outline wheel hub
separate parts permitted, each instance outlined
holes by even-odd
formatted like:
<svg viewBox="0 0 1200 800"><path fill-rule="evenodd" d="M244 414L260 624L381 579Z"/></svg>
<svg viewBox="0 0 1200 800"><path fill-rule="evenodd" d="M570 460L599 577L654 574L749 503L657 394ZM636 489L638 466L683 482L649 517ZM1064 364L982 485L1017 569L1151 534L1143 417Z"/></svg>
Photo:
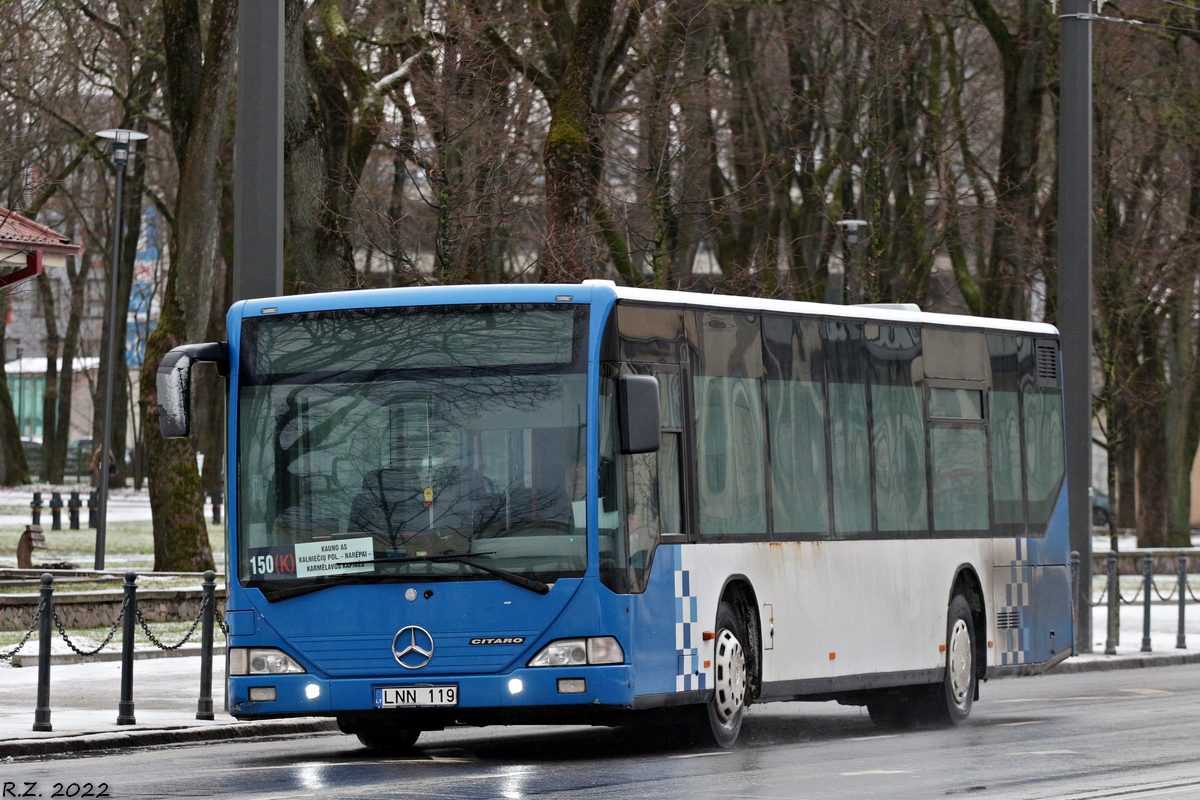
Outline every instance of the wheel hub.
<svg viewBox="0 0 1200 800"><path fill-rule="evenodd" d="M714 708L721 721L726 722L734 718L744 704L746 685L746 668L744 652L739 641L728 629L721 629L715 639L714 676Z"/></svg>
<svg viewBox="0 0 1200 800"><path fill-rule="evenodd" d="M971 685L971 647L970 634L966 621L957 618L950 633L948 651L948 673L950 689L953 702L958 705L962 705L965 701Z"/></svg>

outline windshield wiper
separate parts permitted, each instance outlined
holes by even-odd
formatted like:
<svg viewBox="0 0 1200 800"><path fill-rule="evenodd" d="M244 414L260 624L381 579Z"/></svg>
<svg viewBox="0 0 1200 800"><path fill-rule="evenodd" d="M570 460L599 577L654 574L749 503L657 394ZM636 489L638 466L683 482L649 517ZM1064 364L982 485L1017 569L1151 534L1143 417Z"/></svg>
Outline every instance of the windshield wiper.
<svg viewBox="0 0 1200 800"><path fill-rule="evenodd" d="M258 587L269 602L274 602L311 593L335 586L359 583L366 583L362 578L374 576L352 575L334 579L318 584L308 584L296 587L275 588L271 587Z"/></svg>
<svg viewBox="0 0 1200 800"><path fill-rule="evenodd" d="M402 563L422 563L455 562L479 569L508 582L542 595L547 594L550 588L546 583L514 573L477 563L468 559L468 555L460 554L444 554L407 557L387 557L346 563L363 564ZM335 586L365 582L363 578L376 578L380 576L367 576L356 574L333 579L322 583L276 589L261 589L270 602L286 599L318 591ZM468 554L473 557L493 555L494 551Z"/></svg>
<svg viewBox="0 0 1200 800"><path fill-rule="evenodd" d="M486 572L510 583L543 595L549 592L550 587L544 582L468 560L468 556L481 556L494 555L493 551L468 554L448 554L405 557L389 557L379 558L353 563L362 564L410 563L432 562L430 563L449 562L460 563Z"/></svg>

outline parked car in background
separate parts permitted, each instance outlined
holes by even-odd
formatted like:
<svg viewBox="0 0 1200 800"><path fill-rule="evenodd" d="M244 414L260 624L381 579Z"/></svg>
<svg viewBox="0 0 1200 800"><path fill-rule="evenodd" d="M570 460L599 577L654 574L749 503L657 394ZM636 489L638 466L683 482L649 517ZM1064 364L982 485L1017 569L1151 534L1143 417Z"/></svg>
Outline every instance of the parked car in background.
<svg viewBox="0 0 1200 800"><path fill-rule="evenodd" d="M66 459L66 473L75 476L82 482L87 482L89 478L91 460L93 455L92 440L91 436L70 441Z"/></svg>
<svg viewBox="0 0 1200 800"><path fill-rule="evenodd" d="M26 436L21 438L31 479L43 477L44 473L45 460L44 459L42 439L40 436Z"/></svg>
<svg viewBox="0 0 1200 800"><path fill-rule="evenodd" d="M1099 493L1094 493L1092 499L1092 525L1098 527L1109 525L1110 515L1110 510L1109 499L1107 495Z"/></svg>

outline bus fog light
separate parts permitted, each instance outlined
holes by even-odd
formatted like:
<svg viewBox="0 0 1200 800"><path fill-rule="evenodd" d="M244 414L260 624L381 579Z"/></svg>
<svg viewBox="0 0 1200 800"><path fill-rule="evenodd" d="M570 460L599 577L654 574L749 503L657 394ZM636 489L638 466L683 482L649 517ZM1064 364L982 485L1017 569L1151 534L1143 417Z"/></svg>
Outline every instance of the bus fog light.
<svg viewBox="0 0 1200 800"><path fill-rule="evenodd" d="M272 702L276 700L276 689L272 686L249 687L249 700L252 702Z"/></svg>
<svg viewBox="0 0 1200 800"><path fill-rule="evenodd" d="M305 688L305 695L308 700L315 700L320 696L321 690L319 685L315 684L308 684Z"/></svg>
<svg viewBox="0 0 1200 800"><path fill-rule="evenodd" d="M614 637L592 637L587 640L587 659L589 664L618 664L623 662L623 652L621 647Z"/></svg>
<svg viewBox="0 0 1200 800"><path fill-rule="evenodd" d="M519 678L512 678L508 683L508 689L512 695L520 694L523 690L523 681Z"/></svg>
<svg viewBox="0 0 1200 800"><path fill-rule="evenodd" d="M586 690L586 683L585 679L579 678L561 678L557 680L558 693L562 694L577 693L584 693Z"/></svg>

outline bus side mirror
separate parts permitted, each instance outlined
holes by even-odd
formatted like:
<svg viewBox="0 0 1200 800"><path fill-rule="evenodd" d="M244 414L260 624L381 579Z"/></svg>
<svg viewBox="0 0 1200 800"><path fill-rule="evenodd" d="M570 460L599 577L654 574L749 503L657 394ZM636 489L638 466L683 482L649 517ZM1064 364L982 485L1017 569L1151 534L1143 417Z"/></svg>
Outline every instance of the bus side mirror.
<svg viewBox="0 0 1200 800"><path fill-rule="evenodd" d="M621 453L634 454L656 452L660 447L659 385L656 377L645 375L620 375L618 381L618 400Z"/></svg>
<svg viewBox="0 0 1200 800"><path fill-rule="evenodd" d="M172 349L162 360L156 374L157 400L160 431L165 438L179 438L188 436L190 432L190 389L192 364L202 361L215 362L221 375L229 375L228 343L213 342L209 343L185 345Z"/></svg>

